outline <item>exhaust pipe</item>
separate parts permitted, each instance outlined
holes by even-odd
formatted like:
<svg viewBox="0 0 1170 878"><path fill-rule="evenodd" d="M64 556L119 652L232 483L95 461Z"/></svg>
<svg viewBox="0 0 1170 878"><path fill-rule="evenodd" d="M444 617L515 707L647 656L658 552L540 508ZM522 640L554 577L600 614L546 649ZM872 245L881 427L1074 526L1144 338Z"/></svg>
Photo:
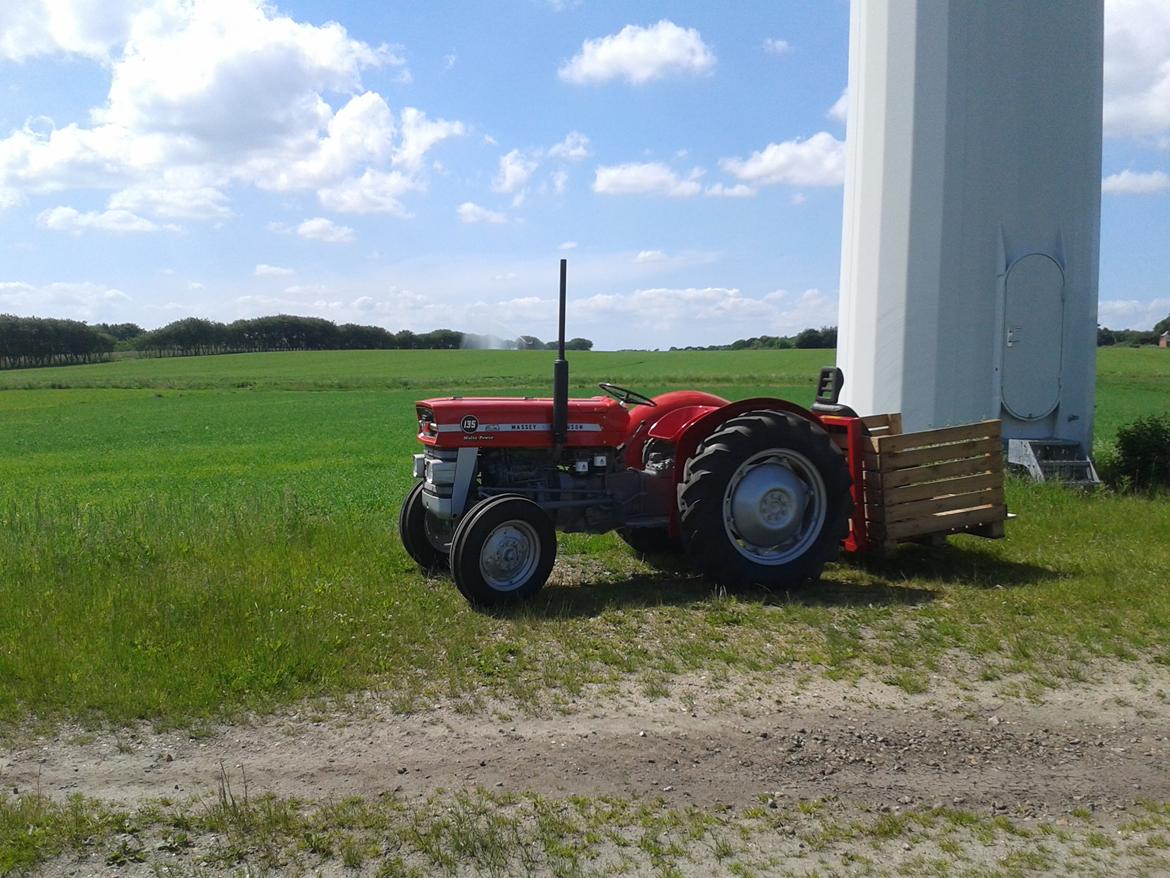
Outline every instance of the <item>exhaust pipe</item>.
<svg viewBox="0 0 1170 878"><path fill-rule="evenodd" d="M558 448L564 445L568 430L568 411L569 377L568 364L565 358L565 326L567 259L560 259L559 318L558 343L558 357L554 363L553 376L553 439Z"/></svg>

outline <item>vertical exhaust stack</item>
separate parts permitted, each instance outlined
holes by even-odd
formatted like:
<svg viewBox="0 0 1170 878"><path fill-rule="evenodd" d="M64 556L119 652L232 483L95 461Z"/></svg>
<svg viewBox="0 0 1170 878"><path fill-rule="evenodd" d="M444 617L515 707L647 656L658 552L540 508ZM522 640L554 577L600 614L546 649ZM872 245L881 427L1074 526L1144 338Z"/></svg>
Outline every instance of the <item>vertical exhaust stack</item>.
<svg viewBox="0 0 1170 878"><path fill-rule="evenodd" d="M568 409L569 377L568 364L565 358L565 326L567 259L560 259L559 318L558 341L558 357L554 363L553 378L553 439L558 448L565 443L568 430Z"/></svg>

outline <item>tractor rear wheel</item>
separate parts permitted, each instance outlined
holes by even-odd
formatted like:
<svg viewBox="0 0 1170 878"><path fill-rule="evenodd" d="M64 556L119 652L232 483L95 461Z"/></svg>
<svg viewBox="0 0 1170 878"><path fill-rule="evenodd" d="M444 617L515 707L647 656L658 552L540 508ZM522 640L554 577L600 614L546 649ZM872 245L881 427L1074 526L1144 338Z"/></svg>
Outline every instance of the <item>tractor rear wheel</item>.
<svg viewBox="0 0 1170 878"><path fill-rule="evenodd" d="M847 536L852 505L849 473L842 453L820 426L796 414L765 411L745 413L728 421L701 443L687 463L679 490L680 524L686 548L701 571L722 584L758 583L769 586L792 585L818 579L825 563L836 558L841 540Z"/></svg>
<svg viewBox="0 0 1170 878"><path fill-rule="evenodd" d="M431 572L444 569L448 563L447 555L436 548L426 534L426 511L422 501L423 482L419 481L409 492L401 508L398 523L399 537L407 553L424 571Z"/></svg>
<svg viewBox="0 0 1170 878"><path fill-rule="evenodd" d="M549 516L539 505L524 497L505 495L486 500L467 513L456 528L451 547L450 566L456 586L472 605L486 608L516 603L532 598L544 585L554 565L557 547L555 527Z"/></svg>

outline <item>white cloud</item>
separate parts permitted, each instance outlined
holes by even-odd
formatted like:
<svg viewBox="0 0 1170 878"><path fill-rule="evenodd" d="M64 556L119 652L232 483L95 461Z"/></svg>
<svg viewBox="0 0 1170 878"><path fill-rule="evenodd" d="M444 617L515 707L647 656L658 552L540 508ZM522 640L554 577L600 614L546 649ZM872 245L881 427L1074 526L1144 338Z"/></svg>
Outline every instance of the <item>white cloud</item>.
<svg viewBox="0 0 1170 878"><path fill-rule="evenodd" d="M491 187L494 192L506 194L514 193L526 184L539 165L539 161L530 157L526 157L519 149L514 149L500 158L498 171L492 182Z"/></svg>
<svg viewBox="0 0 1170 878"><path fill-rule="evenodd" d="M165 218L200 219L225 218L232 215L226 195L218 189L208 186L199 186L184 188L178 185L173 186L144 184L127 188L111 195L107 204L108 208L136 212L148 212Z"/></svg>
<svg viewBox="0 0 1170 878"><path fill-rule="evenodd" d="M186 284L187 290L195 291L205 289L205 285L203 283L196 281L190 281Z"/></svg>
<svg viewBox="0 0 1170 878"><path fill-rule="evenodd" d="M575 162L583 160L590 155L589 145L590 141L588 137L579 131L571 131L561 142L550 147L547 152L547 156Z"/></svg>
<svg viewBox="0 0 1170 878"><path fill-rule="evenodd" d="M1107 136L1154 136L1170 131L1170 5L1162 0L1109 0L1105 3L1104 82L1104 131Z"/></svg>
<svg viewBox="0 0 1170 878"><path fill-rule="evenodd" d="M0 5L0 58L19 60L49 54L96 58L110 79L105 101L89 110L88 119L60 125L38 117L0 141L0 193L44 193L84 187L115 190L108 208L169 218L220 219L228 215L231 188L252 186L277 191L320 190L345 209L408 215L384 184L376 195L360 200L347 191L369 171L386 174L392 167L411 178L410 190L423 191L427 152L445 139L464 134L463 122L429 118L423 110L407 106L396 116L379 93L362 89L362 72L369 68L389 68L399 82L410 80L404 60L391 48L356 41L338 23L315 25L290 19L265 0L126 0L104 5L92 0L23 0Z"/></svg>
<svg viewBox="0 0 1170 878"><path fill-rule="evenodd" d="M786 55L791 52L792 48L789 42L783 39L771 38L766 38L763 43L762 49L769 54L780 56Z"/></svg>
<svg viewBox="0 0 1170 878"><path fill-rule="evenodd" d="M568 173L563 170L557 170L551 174L550 179L554 193L559 194L563 193L566 188L568 180Z"/></svg>
<svg viewBox="0 0 1170 878"><path fill-rule="evenodd" d="M1105 177L1102 182L1102 192L1108 194L1148 194L1162 192L1170 190L1170 175L1163 171L1141 172L1135 172L1128 169Z"/></svg>
<svg viewBox="0 0 1170 878"><path fill-rule="evenodd" d="M1150 330L1158 322L1170 315L1170 296L1145 301L1132 299L1101 299L1098 306L1098 322L1103 326L1114 329L1129 329Z"/></svg>
<svg viewBox="0 0 1170 878"><path fill-rule="evenodd" d="M844 181L845 163L844 143L826 132L820 132L805 140L795 140L769 144L746 159L726 158L720 161L721 167L741 180L755 185L787 184L805 186L839 185Z"/></svg>
<svg viewBox="0 0 1170 878"><path fill-rule="evenodd" d="M114 320L124 316L124 306L132 301L131 297L119 289L92 282L58 282L37 286L21 281L0 282L0 313L11 313L47 317L56 317L92 321Z"/></svg>
<svg viewBox="0 0 1170 878"><path fill-rule="evenodd" d="M259 277L273 277L290 276L295 274L295 270L285 267L261 263L256 265L254 272L254 276Z"/></svg>
<svg viewBox="0 0 1170 878"><path fill-rule="evenodd" d="M148 233L166 230L174 231L178 228L172 225L161 226L126 210L108 210L101 212L81 212L71 207L59 206L41 212L37 218L38 225L48 230L78 234L84 231L100 231L120 233Z"/></svg>
<svg viewBox="0 0 1170 878"><path fill-rule="evenodd" d="M621 78L632 84L643 84L671 74L703 74L713 69L716 59L695 28L683 28L665 19L650 27L628 25L616 34L584 41L580 52L562 65L558 72L561 79L576 84L593 84Z"/></svg>
<svg viewBox="0 0 1170 878"><path fill-rule="evenodd" d="M637 289L630 293L600 294L573 302L573 319L584 327L603 326L619 321L633 321L639 326L659 334L664 346L728 342L737 338L763 335L790 335L804 328L835 324L837 316L837 299L814 288L797 295L781 290L757 297L745 295L736 288L707 287L703 288L663 288ZM653 346L654 336L642 331L642 345Z"/></svg>
<svg viewBox="0 0 1170 878"><path fill-rule="evenodd" d="M457 207L457 213L461 222L469 224L481 223L496 224L502 224L508 221L504 214L485 208L472 202L464 202Z"/></svg>
<svg viewBox="0 0 1170 878"><path fill-rule="evenodd" d="M848 87L846 86L839 97L829 109L826 113L827 117L838 121L842 123L846 123L848 114Z"/></svg>
<svg viewBox="0 0 1170 878"><path fill-rule="evenodd" d="M578 247L578 242L574 241L566 241L561 243L558 247L559 250L565 251L575 249Z"/></svg>
<svg viewBox="0 0 1170 878"><path fill-rule="evenodd" d="M456 65L458 58L456 53L452 52L443 56L444 70L452 70Z"/></svg>
<svg viewBox="0 0 1170 878"><path fill-rule="evenodd" d="M440 142L451 137L462 136L465 132L465 127L461 121L433 120L428 119L425 113L415 108L407 107L402 111L401 120L402 141L394 155L394 164L412 171L418 170L427 151Z"/></svg>
<svg viewBox="0 0 1170 878"><path fill-rule="evenodd" d="M699 175L694 172L686 179L680 178L670 167L658 162L644 163L631 163L614 166L600 166L596 169L593 192L612 195L639 194L654 194L675 197L691 197L702 191L702 187L694 178Z"/></svg>
<svg viewBox="0 0 1170 878"><path fill-rule="evenodd" d="M801 206L807 202L807 196L803 193L798 192L791 195L790 202L793 206Z"/></svg>
<svg viewBox="0 0 1170 878"><path fill-rule="evenodd" d="M131 0L117 4L89 3L63 3L50 0L23 0L23 2L9 2L0 6L0 58L20 62L38 56L54 54L71 54L106 61L112 48L124 42L129 36L133 19L143 10L156 5L154 0Z"/></svg>
<svg viewBox="0 0 1170 878"><path fill-rule="evenodd" d="M400 197L407 192L421 188L421 184L413 178L397 171L382 171L367 169L360 177L350 178L317 191L323 207L339 213L354 213L361 214L380 213L409 219L412 215L400 201Z"/></svg>
<svg viewBox="0 0 1170 878"><path fill-rule="evenodd" d="M717 183L707 187L704 191L704 195L714 197L740 198L753 197L756 193L755 189L745 184L736 184L729 186L722 183Z"/></svg>
<svg viewBox="0 0 1170 878"><path fill-rule="evenodd" d="M633 262L639 264L662 261L666 259L666 254L660 250L642 250L634 257Z"/></svg>
<svg viewBox="0 0 1170 878"><path fill-rule="evenodd" d="M328 218L318 217L306 220L297 227L297 234L302 238L330 243L351 243L355 238L355 233L352 228L337 224Z"/></svg>

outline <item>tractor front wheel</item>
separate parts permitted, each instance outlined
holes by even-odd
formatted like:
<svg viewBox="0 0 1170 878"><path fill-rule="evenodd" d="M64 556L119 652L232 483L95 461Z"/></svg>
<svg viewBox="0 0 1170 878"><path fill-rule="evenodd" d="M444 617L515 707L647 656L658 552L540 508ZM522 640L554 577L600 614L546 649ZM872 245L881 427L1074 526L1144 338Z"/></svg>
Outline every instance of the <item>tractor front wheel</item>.
<svg viewBox="0 0 1170 878"><path fill-rule="evenodd" d="M531 500L517 496L501 496L486 501L471 510L460 522L455 531L450 554L450 566L456 586L472 606L488 608L516 603L532 598L545 584L554 565L557 547L555 527L547 513Z"/></svg>
<svg viewBox="0 0 1170 878"><path fill-rule="evenodd" d="M444 569L448 563L447 555L436 548L427 536L426 527L426 511L422 502L423 482L416 483L407 496L401 508L398 523L399 537L407 553L424 571L431 572Z"/></svg>
<svg viewBox="0 0 1170 878"><path fill-rule="evenodd" d="M852 503L850 492L851 480L842 454L821 426L792 413L761 411L734 417L703 441L686 465L679 489L680 523L685 546L698 567L709 577L723 584L757 583L769 586L792 585L817 579L825 563L837 557L841 540L847 536Z"/></svg>

